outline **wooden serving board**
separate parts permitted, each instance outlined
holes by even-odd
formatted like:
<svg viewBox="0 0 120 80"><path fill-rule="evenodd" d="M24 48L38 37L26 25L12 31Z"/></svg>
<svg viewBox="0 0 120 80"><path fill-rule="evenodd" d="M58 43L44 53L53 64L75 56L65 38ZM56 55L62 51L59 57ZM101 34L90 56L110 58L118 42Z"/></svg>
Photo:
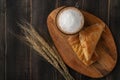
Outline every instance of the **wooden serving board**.
<svg viewBox="0 0 120 80"><path fill-rule="evenodd" d="M68 40L69 37L77 35L78 33L74 35L67 35L63 33L57 28L56 23L56 17L60 10L61 10L66 7L62 7L55 9L48 17L47 22L49 31L52 38L57 49L58 49L59 53L66 64L73 69L78 72L84 75L94 78L100 78L106 75L112 71L116 64L117 60L117 52L114 40L110 31L107 25L105 25L105 29L103 33L102 34L101 38L98 43L97 46L97 52L100 57L100 59L95 63L89 66L84 65L78 58L76 54L74 52L71 46L69 45ZM81 11L83 13L85 20L85 26L92 25L98 23L106 24L104 22L95 16L87 12Z"/></svg>

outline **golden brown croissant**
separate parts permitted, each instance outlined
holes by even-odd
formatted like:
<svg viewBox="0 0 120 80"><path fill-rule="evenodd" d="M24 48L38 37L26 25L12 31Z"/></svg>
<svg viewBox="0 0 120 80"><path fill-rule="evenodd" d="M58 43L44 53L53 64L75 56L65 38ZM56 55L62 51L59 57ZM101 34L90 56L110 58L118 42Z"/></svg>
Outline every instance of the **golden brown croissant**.
<svg viewBox="0 0 120 80"><path fill-rule="evenodd" d="M89 65L93 63L98 60L99 56L95 53L92 57L92 59L88 61L86 60L83 52L82 53L82 49L79 38L79 35L77 35L69 37L68 41L70 45L71 45L73 50L76 54L77 56L80 60L82 62L86 65Z"/></svg>
<svg viewBox="0 0 120 80"><path fill-rule="evenodd" d="M100 38L105 26L102 24L95 24L93 25L88 27L81 31L80 30L79 37L82 49L83 52L86 60L89 61L90 60L92 56L94 51L95 51L96 46Z"/></svg>

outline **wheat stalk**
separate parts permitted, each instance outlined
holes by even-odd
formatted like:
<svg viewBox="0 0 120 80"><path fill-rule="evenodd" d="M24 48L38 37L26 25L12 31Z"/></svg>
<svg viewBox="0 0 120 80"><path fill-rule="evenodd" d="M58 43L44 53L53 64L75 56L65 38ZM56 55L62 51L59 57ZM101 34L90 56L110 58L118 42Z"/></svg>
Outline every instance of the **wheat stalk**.
<svg viewBox="0 0 120 80"><path fill-rule="evenodd" d="M41 37L38 33L32 26L33 25L28 24L30 23L24 22L23 24L19 24L19 27L20 25L22 32L23 30L23 36L20 37L23 41L31 47L43 57L52 65L61 73L66 80L75 80L70 74L67 68L62 59L58 53L57 48L56 50L55 46L51 46L45 41L43 37Z"/></svg>

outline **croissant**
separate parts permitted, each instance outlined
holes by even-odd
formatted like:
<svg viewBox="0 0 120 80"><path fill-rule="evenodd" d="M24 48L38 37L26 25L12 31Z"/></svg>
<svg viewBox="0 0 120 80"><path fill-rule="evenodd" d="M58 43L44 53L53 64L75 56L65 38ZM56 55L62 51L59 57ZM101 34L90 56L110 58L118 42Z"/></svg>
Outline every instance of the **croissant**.
<svg viewBox="0 0 120 80"><path fill-rule="evenodd" d="M98 54L97 54L95 49L98 42L103 31L105 26L101 24L95 24L86 28L81 31L80 32L79 34L72 36L71 35L68 39L68 41L73 50L76 54L80 60L82 62L86 65L90 65L98 60L99 58Z"/></svg>
<svg viewBox="0 0 120 80"><path fill-rule="evenodd" d="M74 52L75 52L80 61L84 63L84 64L88 66L89 65L90 65L98 60L99 56L95 53L92 57L92 59L88 61L86 60L83 52L82 51L82 47L80 43L79 36L80 35L75 35L77 36L73 36L69 37L68 41L70 45L70 47L71 45Z"/></svg>
<svg viewBox="0 0 120 80"><path fill-rule="evenodd" d="M95 24L93 25L88 27L81 31L80 30L79 37L82 49L83 52L86 60L89 61L90 60L92 56L94 51L95 51L96 46L100 38L105 26L102 24Z"/></svg>

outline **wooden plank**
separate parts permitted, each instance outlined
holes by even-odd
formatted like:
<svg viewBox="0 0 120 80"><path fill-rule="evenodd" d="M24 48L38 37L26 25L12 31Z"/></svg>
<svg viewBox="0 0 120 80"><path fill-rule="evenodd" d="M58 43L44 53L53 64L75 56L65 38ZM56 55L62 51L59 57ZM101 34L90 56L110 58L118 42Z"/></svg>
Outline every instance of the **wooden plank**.
<svg viewBox="0 0 120 80"><path fill-rule="evenodd" d="M80 9L84 10L89 12L92 13L92 11L96 12L94 10L94 8L96 8L97 6L95 6L95 5L98 4L98 0L95 1L95 0L90 1L90 0L82 0L82 7ZM81 78L81 79L83 79L83 80L87 80L92 78L87 77L83 75ZM97 3L93 6L93 1L94 3ZM93 9L93 10L92 10ZM90 11L91 10L91 11Z"/></svg>
<svg viewBox="0 0 120 80"><path fill-rule="evenodd" d="M57 6L59 6L59 2L60 4L59 0L57 3L56 0L51 1L45 0L33 0L32 3L32 23L35 28L39 33L39 34L43 36L47 41L48 42L52 45L53 44L48 32L46 21L49 13L55 8L55 4ZM32 57L31 59L32 63L31 61L32 67L31 67L32 69L32 74L31 72L32 76L31 74L33 80L59 80L63 79L63 78L59 72L49 64L48 64L46 60L45 60L41 57L36 52L32 51Z"/></svg>
<svg viewBox="0 0 120 80"><path fill-rule="evenodd" d="M83 9L84 0L67 0L66 3L68 6L72 6L76 7L80 9ZM77 80L81 79L79 80L82 80L83 76L83 75L79 73L68 67L70 72L75 79Z"/></svg>
<svg viewBox="0 0 120 80"><path fill-rule="evenodd" d="M120 1L119 0L113 1L115 0L108 0L110 1L109 5L110 3L109 14L109 20L108 18L110 28L113 34L114 38L116 42L118 53L118 59L120 56L120 26L119 28L120 22L119 24L120 20L119 17L120 19L120 9L119 11L120 7ZM106 80L119 80L120 78L120 69L119 71L120 64L120 60L119 58L116 66L112 73L111 72L110 76L107 77Z"/></svg>
<svg viewBox="0 0 120 80"><path fill-rule="evenodd" d="M30 68L29 64L30 66L29 59L30 55L30 51L28 47L22 42L18 39L12 34L9 33L9 31L11 31L15 33L16 34L20 32L16 23L20 20L18 19L27 19L29 21L30 16L29 14L28 7L30 6L27 6L28 2L28 0L7 0L7 31L8 29L7 36L7 59L6 70L7 68L6 75L6 79L9 80L30 80L30 69L28 68Z"/></svg>
<svg viewBox="0 0 120 80"><path fill-rule="evenodd" d="M84 7L83 6L84 0L56 0L57 2L56 1L57 5L56 8L62 6L74 6L80 8L80 9ZM72 69L68 67L70 72L75 79L77 80L78 79L82 79L82 75L78 73ZM58 1L59 3L60 4L57 3Z"/></svg>
<svg viewBox="0 0 120 80"><path fill-rule="evenodd" d="M6 64L5 66L6 59L5 61L6 57L5 59L6 48L7 50L6 43L6 11L5 7L6 9L6 4L4 0L0 0L0 80L5 80L5 68Z"/></svg>
<svg viewBox="0 0 120 80"><path fill-rule="evenodd" d="M102 19L106 24L109 24L105 22L109 21L107 20L108 18L108 10L107 12L108 6L108 0L91 0L93 1L89 0L83 0L83 8L82 6L83 10L84 10L89 12ZM105 77L101 79L95 79L83 76L82 79L88 80L86 79L95 80L105 80L106 78Z"/></svg>

